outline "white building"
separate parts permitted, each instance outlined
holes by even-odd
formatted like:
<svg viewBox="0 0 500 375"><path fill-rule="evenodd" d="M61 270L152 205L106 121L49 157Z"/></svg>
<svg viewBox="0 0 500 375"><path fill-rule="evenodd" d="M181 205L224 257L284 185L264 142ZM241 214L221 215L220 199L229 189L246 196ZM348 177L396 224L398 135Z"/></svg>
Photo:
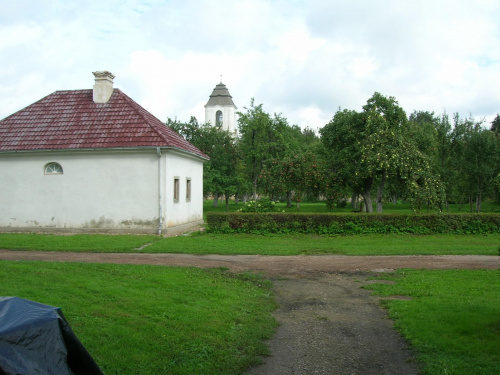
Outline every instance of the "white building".
<svg viewBox="0 0 500 375"><path fill-rule="evenodd" d="M234 103L230 94L226 86L222 83L217 84L212 93L205 107L205 123L209 123L215 126L222 126L222 128L232 134L237 134L237 127L236 112L237 108Z"/></svg>
<svg viewBox="0 0 500 375"><path fill-rule="evenodd" d="M209 158L118 89L113 89L113 75L108 72L96 72L94 90L58 91L0 121L0 231L22 231L117 232L169 234L203 223L203 163Z"/></svg>

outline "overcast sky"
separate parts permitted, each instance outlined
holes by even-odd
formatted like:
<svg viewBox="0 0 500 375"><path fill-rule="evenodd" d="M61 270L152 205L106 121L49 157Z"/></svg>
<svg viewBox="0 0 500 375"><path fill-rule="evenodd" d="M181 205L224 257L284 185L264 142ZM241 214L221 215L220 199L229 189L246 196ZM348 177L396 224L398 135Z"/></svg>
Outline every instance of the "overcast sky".
<svg viewBox="0 0 500 375"><path fill-rule="evenodd" d="M88 89L94 85L93 71L108 70L115 75L115 85L164 122L169 117L187 121L192 115L204 122L204 106L221 75L240 111L249 106L251 97L269 113L281 113L290 123L315 129L323 127L340 107L359 111L376 90L386 96L395 96L408 115L415 110L423 110L483 118L490 122L500 110L500 1L496 0L389 0L385 1L367 0L249 0L237 1L213 0L0 0L0 119L5 117L57 90Z"/></svg>

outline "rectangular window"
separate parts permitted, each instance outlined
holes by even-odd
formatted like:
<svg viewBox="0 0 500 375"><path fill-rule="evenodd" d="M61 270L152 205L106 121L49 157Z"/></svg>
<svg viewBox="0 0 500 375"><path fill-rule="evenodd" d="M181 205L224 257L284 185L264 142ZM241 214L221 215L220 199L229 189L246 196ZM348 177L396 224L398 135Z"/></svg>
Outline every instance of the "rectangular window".
<svg viewBox="0 0 500 375"><path fill-rule="evenodd" d="M179 202L179 198L180 186L179 188L180 182L179 177L174 177L174 202Z"/></svg>
<svg viewBox="0 0 500 375"><path fill-rule="evenodd" d="M191 178L187 178L186 181L186 200L187 202L191 201Z"/></svg>

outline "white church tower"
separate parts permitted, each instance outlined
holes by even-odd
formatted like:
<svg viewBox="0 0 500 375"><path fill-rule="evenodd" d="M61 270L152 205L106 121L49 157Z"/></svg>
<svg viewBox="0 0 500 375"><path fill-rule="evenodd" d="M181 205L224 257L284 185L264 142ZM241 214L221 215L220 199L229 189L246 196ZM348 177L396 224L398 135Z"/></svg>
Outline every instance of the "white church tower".
<svg viewBox="0 0 500 375"><path fill-rule="evenodd" d="M230 133L235 135L237 134L236 113L236 109L237 109L227 88L221 81L214 89L205 107L205 122L213 125L222 126L222 128Z"/></svg>

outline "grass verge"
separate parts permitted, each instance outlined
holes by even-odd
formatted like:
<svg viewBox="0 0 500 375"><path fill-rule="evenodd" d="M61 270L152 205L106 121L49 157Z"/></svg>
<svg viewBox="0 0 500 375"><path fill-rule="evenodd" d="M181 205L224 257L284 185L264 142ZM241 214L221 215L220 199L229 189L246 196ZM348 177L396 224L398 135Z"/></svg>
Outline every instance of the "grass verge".
<svg viewBox="0 0 500 375"><path fill-rule="evenodd" d="M79 252L129 252L140 248L145 245L159 241L162 237L151 235L112 235L90 234L61 235L47 234L4 233L3 233L0 233L0 248L7 249L20 250L74 251Z"/></svg>
<svg viewBox="0 0 500 375"><path fill-rule="evenodd" d="M271 337L276 324L271 315L275 305L270 289L270 282L254 275L233 275L217 269L207 271L190 268L173 268L154 266L0 261L0 296L16 296L55 306L61 307L73 330L106 374L237 374L258 361L258 356L268 353L263 340Z"/></svg>
<svg viewBox="0 0 500 375"><path fill-rule="evenodd" d="M199 234L165 238L153 236L89 235L64 236L41 234L0 233L0 248L16 250L77 251L96 252L134 252L157 253L213 254L234 255L238 254L283 255L303 255L326 254L353 255L498 255L498 247L500 243L500 235L404 235L396 234L386 235L328 236L302 235L259 235L237 234ZM146 244L150 244L141 250L137 250Z"/></svg>
<svg viewBox="0 0 500 375"><path fill-rule="evenodd" d="M204 234L194 236L169 238L156 242L143 250L150 252L186 253L195 254L217 254L230 255L234 254L287 255L308 255L327 254L350 255L463 255L467 254L484 255L498 255L498 246L500 242L500 235L477 236L473 235L428 235L424 236L412 235L366 235L333 237L308 235L282 235L216 234Z"/></svg>
<svg viewBox="0 0 500 375"><path fill-rule="evenodd" d="M390 317L395 321L395 326L410 343L416 351L423 368L423 373L429 375L445 374L464 375L498 375L500 367L500 290L500 276L498 270L400 270L393 275L384 275L383 278L396 281L396 285L380 284L370 284L365 287L375 290L375 294L383 296L411 296L412 300L382 300L388 309Z"/></svg>

